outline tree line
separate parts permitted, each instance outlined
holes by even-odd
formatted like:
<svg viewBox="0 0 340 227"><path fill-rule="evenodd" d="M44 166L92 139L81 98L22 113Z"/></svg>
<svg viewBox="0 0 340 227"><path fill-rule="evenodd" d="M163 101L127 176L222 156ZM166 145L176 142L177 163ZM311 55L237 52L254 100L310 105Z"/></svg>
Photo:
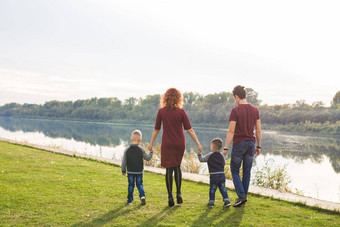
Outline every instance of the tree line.
<svg viewBox="0 0 340 227"><path fill-rule="evenodd" d="M79 120L142 123L153 123L160 104L161 95L157 94L153 95L149 95L144 98L139 98L131 97L122 101L117 98L93 98L84 100L70 101L49 101L44 104L24 104L12 103L6 104L0 107L0 116L34 118L64 119ZM262 123L273 126L309 124L328 124L335 127L335 131L340 131L340 91L334 95L331 107L326 107L324 103L318 101L310 105L303 100L299 100L292 104L272 105L260 105L262 101L258 99L258 93L251 88L247 88L247 102L259 107ZM228 123L228 119L231 109L236 106L233 96L231 92L223 92L205 95L192 92L183 93L184 103L183 107L186 111L191 122L196 125L206 125L226 127Z"/></svg>

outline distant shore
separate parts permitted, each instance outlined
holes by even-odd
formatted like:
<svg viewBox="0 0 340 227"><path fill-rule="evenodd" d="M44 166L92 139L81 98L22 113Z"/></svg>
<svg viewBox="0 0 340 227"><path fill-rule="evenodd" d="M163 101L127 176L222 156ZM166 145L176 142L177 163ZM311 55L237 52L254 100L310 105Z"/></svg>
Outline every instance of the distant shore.
<svg viewBox="0 0 340 227"><path fill-rule="evenodd" d="M333 124L329 123L324 124L307 122L296 124L269 124L263 123L261 129L271 131L276 131L280 133L289 134L294 134L312 136L325 136L340 137L340 121ZM98 120L78 119L56 118L42 118L24 117L0 116L0 117L7 118L35 120L63 121L69 122L90 123L100 124L119 125L140 125L149 127L153 127L154 122L146 121L106 121ZM226 123L224 128L219 124L199 124L192 122L193 128L197 128L206 129L227 131L229 125Z"/></svg>

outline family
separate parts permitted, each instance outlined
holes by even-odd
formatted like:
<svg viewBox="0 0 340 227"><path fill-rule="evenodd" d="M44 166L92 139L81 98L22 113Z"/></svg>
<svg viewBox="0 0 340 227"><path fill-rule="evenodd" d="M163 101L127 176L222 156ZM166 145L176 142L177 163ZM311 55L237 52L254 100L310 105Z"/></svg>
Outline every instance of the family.
<svg viewBox="0 0 340 227"><path fill-rule="evenodd" d="M173 174L175 179L177 204L182 204L181 188L182 174L180 167L185 149L185 143L184 130L186 130L197 146L198 152L197 156L200 162L207 162L210 176L209 201L207 205L214 208L215 200L215 193L218 188L223 198L223 207L229 207L231 205L225 185L226 180L224 171L225 159L230 144L233 143L231 155L230 167L234 185L238 198L232 206L237 207L247 202L247 195L250 181L251 171L254 156L259 156L261 148L261 123L258 109L247 102L246 97L246 89L242 86L236 86L232 92L237 106L231 110L229 118L230 123L226 138L225 145L223 149L223 141L219 138L212 139L210 146L210 152L203 156L201 155L202 147L191 125L187 115L184 109L182 109L183 99L182 93L174 87L167 90L161 99L161 107L158 111L154 129L148 148L150 151L149 155L140 145L142 138L142 133L138 130L133 131L131 137L131 145L125 149L121 167L123 176L127 173L128 177L128 188L127 205L133 203L133 193L135 185L138 188L141 205L145 205L146 203L143 185L143 159L150 160L153 155L153 145L163 125L163 132L161 146L161 166L166 168L165 178L168 195L168 204L171 208L175 204L172 191L173 185ZM242 163L243 167L243 172L242 181L239 172Z"/></svg>

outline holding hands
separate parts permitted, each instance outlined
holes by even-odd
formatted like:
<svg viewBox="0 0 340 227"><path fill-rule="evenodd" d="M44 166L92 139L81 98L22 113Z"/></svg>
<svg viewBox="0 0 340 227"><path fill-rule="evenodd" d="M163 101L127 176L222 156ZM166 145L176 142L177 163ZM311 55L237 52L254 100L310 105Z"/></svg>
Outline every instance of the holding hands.
<svg viewBox="0 0 340 227"><path fill-rule="evenodd" d="M225 146L222 152L223 156L227 156L226 155L228 151L228 148L226 147Z"/></svg>
<svg viewBox="0 0 340 227"><path fill-rule="evenodd" d="M201 144L197 144L198 153L201 153L202 152L202 148Z"/></svg>

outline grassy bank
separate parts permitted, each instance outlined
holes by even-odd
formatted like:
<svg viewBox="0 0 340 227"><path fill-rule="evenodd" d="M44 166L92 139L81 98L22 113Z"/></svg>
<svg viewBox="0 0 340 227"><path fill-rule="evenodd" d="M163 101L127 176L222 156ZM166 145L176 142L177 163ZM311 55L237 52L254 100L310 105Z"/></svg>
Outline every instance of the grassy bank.
<svg viewBox="0 0 340 227"><path fill-rule="evenodd" d="M0 225L81 225L146 226L205 226L210 225L223 226L227 225L234 226L299 226L303 225L314 226L340 226L340 217L339 213L306 207L300 204L296 204L263 197L250 195L247 204L240 208L222 208L221 195L217 191L215 208L209 208L205 206L208 199L208 185L186 181L182 185L183 205L170 208L167 205L167 199L164 176L146 172L144 176L144 182L147 199L147 206L140 206L137 200L130 206L125 205L127 190L127 179L121 175L119 167L88 160L63 156L21 146L0 142ZM234 191L227 191L232 201L236 199Z"/></svg>

